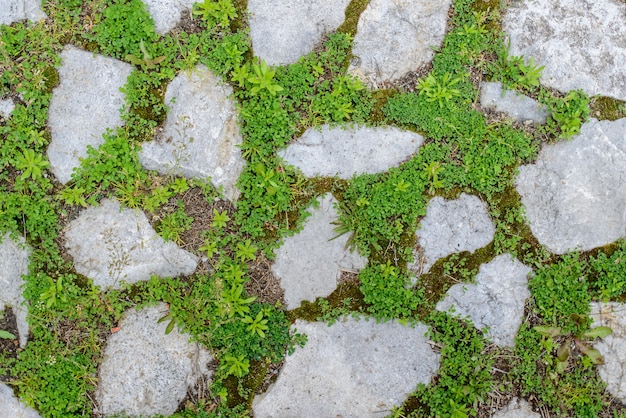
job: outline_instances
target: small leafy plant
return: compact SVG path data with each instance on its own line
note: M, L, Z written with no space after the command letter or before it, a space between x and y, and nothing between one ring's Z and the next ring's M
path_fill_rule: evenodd
M460 91L452 87L462 81L462 77L454 77L449 73L444 73L439 80L431 72L426 78L419 81L417 87L421 95L425 95L428 102L437 102L440 108L444 106L448 101L454 97L460 96Z
M272 95L276 95L276 93L282 91L283 87L278 84L273 83L274 75L275 77L276 70L270 69L264 59L259 63L253 63L252 68L254 73L248 77L247 81L254 85L249 92L254 95L263 90L267 90Z

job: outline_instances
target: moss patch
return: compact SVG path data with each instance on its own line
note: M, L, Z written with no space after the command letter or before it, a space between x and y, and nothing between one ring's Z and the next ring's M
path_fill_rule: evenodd
M609 97L603 96L595 97L590 101L590 112L591 116L597 119L614 121L626 117L626 101L623 101Z

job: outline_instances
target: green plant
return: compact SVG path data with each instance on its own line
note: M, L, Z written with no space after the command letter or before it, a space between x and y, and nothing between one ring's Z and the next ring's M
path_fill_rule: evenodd
M230 220L230 218L226 212L227 211L224 211L220 212L215 209L213 211L213 218L211 222L211 226L217 228L224 228Z
M179 244L181 243L181 234L190 229L192 223L194 219L185 213L183 201L179 201L177 210L164 216L162 220L157 223L156 229L163 239L173 241Z
M258 334L261 338L265 338L265 332L270 328L267 326L268 320L264 316L264 311L260 310L254 319L250 316L246 316L241 320L248 325L246 329L250 332Z
M201 3L195 3L193 14L195 16L199 16L206 22L208 26L216 26L226 28L229 26L231 21L237 17L237 11L230 0L205 0Z
M242 377L249 373L250 362L243 354L238 356L226 355L224 356L224 360L221 366L227 373L233 375L237 377Z
M63 281L63 276L59 276L55 282L53 279L48 277L49 282L49 286L47 290L41 294L40 299L45 302L47 308L57 307L57 302L67 302L66 294L65 296L64 292Z
M15 335L9 332L4 330L0 330L0 339L15 339L16 337Z
M159 64L164 61L166 57L164 55L154 58L150 55L145 47L143 39L141 40L139 46L142 54L142 58L139 58L132 54L127 54L125 59L135 65L143 65L147 67L145 68L151 69L155 68Z
M261 60L260 63L252 63L252 69L254 74L248 77L247 81L254 85L250 90L251 94L256 94L265 89L272 95L283 90L281 86L272 82L276 71L269 68L264 60Z
M237 243L236 250L236 256L245 262L247 260L254 261L256 258L255 254L258 249L252 244L250 239L245 240L245 241Z
M40 154L35 153L35 151L31 149L24 149L21 155L18 155L15 166L18 169L23 171L21 178L26 179L30 177L34 180L36 180L42 177L42 170L43 170L49 167L49 162L45 160Z
M84 197L83 196L85 189L80 187L73 187L71 188L66 188L61 191L59 195L64 202L69 205L79 205L84 207L88 206Z
M454 97L460 96L460 91L452 87L462 81L461 77L452 78L453 76L449 73L444 73L439 79L431 72L426 78L419 80L417 87L420 93L425 95L428 102L438 102L439 107L443 107L448 101Z

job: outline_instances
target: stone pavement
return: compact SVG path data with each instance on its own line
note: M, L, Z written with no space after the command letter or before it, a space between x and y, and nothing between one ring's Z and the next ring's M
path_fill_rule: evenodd
M383 417L421 383L429 383L437 371L440 359L424 336L428 327L343 318L332 326L298 320L293 327L308 335L309 343L287 358L276 383L253 401L256 417L316 416ZM572 140L544 146L537 161L520 168L516 183L533 235L554 254L595 248L626 237L626 119L612 121L589 120ZM503 28L511 39L511 53L546 67L540 82L565 93L574 89L626 100L626 3L615 0L518 0L505 12ZM198 377L208 378L209 353L188 341L188 336L177 332L165 335L165 324L156 322L166 308L162 305L139 312L127 312L122 330L109 339L101 366L97 400L102 414L171 414ZM236 202L238 177L244 167L232 88L202 66L189 73L181 73L168 85L165 100L171 107L161 135L144 144L140 159L145 168L192 178L210 176L216 187L222 186L226 197ZM192 274L198 263L197 257L160 238L151 228L143 211L124 208L115 200L104 200L96 207L84 209L63 232L67 251L74 259L76 270L104 288L149 279L151 275L176 276ZM97 148L106 129L119 126L123 95L120 91L133 66L67 45L61 55L60 83L53 93L49 116L52 141L47 151L53 174L65 184L89 145ZM359 20L353 50L355 57L349 70L371 87L395 80L429 62L445 34L450 0L371 0ZM355 174L384 172L417 154L425 138L396 128L351 127L347 129L325 126L320 130L310 130L278 153L286 162L299 168L307 177L326 176L349 178ZM283 241L272 267L284 290L288 310L334 292L342 271L357 273L368 260L345 249L347 236L332 241L337 199L324 194L299 233ZM470 319L496 344L511 347L520 324L532 269L506 253L481 264L475 283L453 285L436 307ZM342 23L349 0L248 0L252 43L256 55L273 65L291 64ZM416 235L422 252L410 269L425 274L436 261L451 254L479 249L491 243L496 232L485 203L477 196L462 193L458 199L432 198ZM593 303L592 312L598 323L609 324L615 332L597 345L608 363L599 370L611 393L626 402L625 305ZM23 240L4 236L0 249L0 308L11 306L17 312L20 346L27 343L26 307L20 292L21 276L27 272L29 251ZM498 83L482 83L480 104L520 122L544 123L548 115L534 100L504 90ZM193 1L145 1L160 33L167 33ZM1 0L0 23L46 18L36 1ZM0 384L0 416L35 417L39 414L19 404L8 387ZM515 399L505 409L495 412L494 417L539 417L524 400ZM14 104L0 100L0 120L9 118Z

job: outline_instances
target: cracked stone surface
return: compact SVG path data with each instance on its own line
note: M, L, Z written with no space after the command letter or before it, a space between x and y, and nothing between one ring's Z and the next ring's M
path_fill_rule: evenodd
M142 0L147 7L149 13L154 21L155 27L155 32L161 35L165 34L172 30L179 22L181 18L181 13L186 10L192 11L191 9L196 0Z
M47 17L41 8L42 2L41 0L0 0L0 25L3 24L9 25L22 20L29 20L35 22L39 20L44 19Z
M563 141L543 148L536 163L520 167L515 185L525 209L530 228L539 241L553 253L562 254L570 250L587 250L610 243L626 236L626 155L626 118L615 121L599 121L592 119L581 127L581 132L570 141Z
M428 329L425 325L419 324L413 328L401 325L395 321L379 323L372 319L358 321L353 318L343 318L329 327L326 323L313 323L297 320L292 328L308 336L308 343L302 348L297 348L294 354L286 358L284 366L276 382L262 395L257 395L253 403L253 409L256 417L293 417L312 418L341 416L345 418L385 417L393 407L400 405L419 383L429 383L439 366L439 355L432 350L425 336Z
M533 411L529 403L523 399L513 398L511 401L503 410L499 411L493 415L493 418L541 418L540 414Z
M107 288L119 288L122 281L133 283L144 280L149 280L151 276L172 277L191 274L195 271L198 261L196 256L180 248L173 242L166 242L154 231L143 211L125 208L120 211L120 204L116 200L104 199L99 206L87 208L64 229L65 243L68 252L73 258L76 271L94 280L94 284Z
M612 334L606 337L596 340L594 347L601 353L605 360L605 364L598 366L598 372L602 380L607 383L607 390L614 396L622 402L626 402L626 304L615 302L602 303L593 301L590 305L590 316L593 320L591 327L602 326L608 326L613 330Z
M505 113L518 122L524 122L529 121L540 124L545 123L549 114L544 107L535 100L529 97L520 94L512 90L506 90L500 82L482 82L480 88L480 104L485 108Z
M87 145L97 148L105 141L102 136L106 131L122 125L120 109L124 104L124 96L119 90L125 83L132 70L131 65L115 59L98 55L67 45L61 53L61 66L59 70L60 84L54 89L49 109L49 125L51 132L51 140L47 152L52 172L63 185L70 180L73 169L80 166L80 159L87 157Z
M15 106L12 100L10 99L1 99L0 102L0 116L5 119L9 118L12 111L14 110Z
M338 202L330 193L318 198L319 207L311 209L311 215L305 222L304 229L294 236L285 238L284 243L276 252L276 258L272 267L274 274L278 277L285 292L284 296L287 308L292 309L299 307L303 300L313 301L318 297L325 297L329 295L335 290L342 271L356 272L365 267L367 260L356 252L352 253L345 248L348 238L347 234L335 238L337 234L332 223L338 219L338 215L334 205Z
M11 306L16 317L17 326L19 333L19 343L22 348L26 345L29 332L29 328L27 320L28 307L23 305L24 299L22 295L22 287L24 283L22 276L28 274L30 249L25 244L25 240L20 236L17 242L10 238L7 232L0 240L0 311L4 310L7 306Z
M445 33L450 0L371 0L359 19L352 52L357 57L348 71L370 85L376 85L389 81L393 81L431 61L434 54L432 48L441 46Z
M488 328L486 335L497 345L511 347L515 345L515 337L523 318L525 301L530 295L528 288L528 275L531 269L509 254L501 254L488 263L481 265L474 283L459 283L452 286L441 301L435 306L438 311L447 311L453 309L453 315L464 318L468 315L478 330Z
M40 418L40 416L37 412L18 400L15 396L12 389L8 386L0 382L0 417L13 418Z
M391 127L379 128L357 127L344 128L340 127L332 128L327 125L323 125L320 130L316 128L310 128L299 138L284 150L277 153L289 163L297 167L308 177L325 176L337 176L343 179L349 179L354 175L382 172L405 161L418 151L423 141L423 137L415 133Z
M536 64L545 67L540 80L542 84L566 92L570 90L581 89L590 95L605 95L626 101L626 42L626 4L620 0L528 0L514 2L505 13L503 20L503 28L511 40L510 55L518 56L523 55L528 61L532 56Z
M451 254L466 251L472 252L483 247L491 242L495 233L495 228L489 216L487 205L479 197L462 193L459 198L452 200L447 200L441 197L435 197L429 202L426 215L421 222L421 227L416 232L420 248L420 252L415 252L415 263L408 267L418 274L426 273L438 259L446 257Z
M345 10L351 0L248 0L250 35L255 56L262 58L270 65L281 65L294 63L302 56L312 51L314 46L322 40L322 35L335 31L345 19Z
M176 327L167 335L165 331L168 321L157 323L168 311L167 305L161 303L155 307L145 308L140 311L130 309L120 324L120 330L109 337L99 372L99 384L96 390L96 397L99 407L99 412L108 415L124 413L135 416L151 416L158 414L168 416L174 413L190 388L194 386L198 378L211 376L206 365L212 360L208 351L195 344L190 344L188 334L180 334Z
M143 144L139 156L142 166L149 170L155 170L162 174L176 174L191 178L210 179L214 187L222 187L226 198L235 201L239 194L236 184L245 164L239 146L243 142L237 123L237 115L234 103L230 97L232 89L203 65L200 65L190 72L183 72L176 76L168 86L165 95L165 104L170 108L163 130L155 140Z

